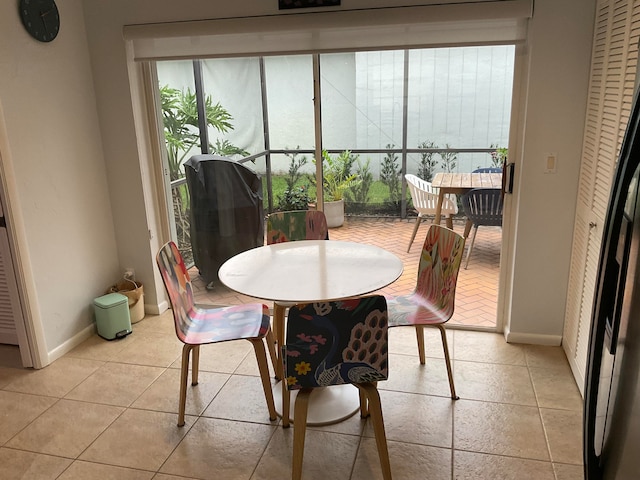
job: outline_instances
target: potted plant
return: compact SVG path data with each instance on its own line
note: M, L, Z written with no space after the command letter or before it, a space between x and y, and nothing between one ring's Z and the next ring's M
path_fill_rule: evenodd
M285 181L287 186L282 195L277 196L278 203L277 207L280 211L303 210L308 210L311 199L308 190L308 185L299 184L304 175L300 170L307 162L306 155L299 158L297 153L285 154L290 160L289 170L285 178Z
M500 147L491 143L490 148L495 148L495 150L490 153L492 161L492 166L495 167L503 168L508 156L508 149L505 147Z
M357 173L351 173L352 166L359 156L352 155L350 151L346 150L334 157L330 156L327 151L323 150L322 154L323 160L323 179L324 211L329 228L340 227L344 222L344 198L350 188L357 185L362 181Z
M306 186L302 185L285 189L282 195L278 197L278 210L282 211L301 210L308 210L311 200Z

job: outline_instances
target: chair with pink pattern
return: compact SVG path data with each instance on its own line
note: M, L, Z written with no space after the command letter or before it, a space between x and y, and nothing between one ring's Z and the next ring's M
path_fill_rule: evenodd
M437 225L431 225L424 242L420 258L416 288L412 294L388 299L389 319L389 327L413 326L416 330L420 363L425 365L424 326L435 327L440 330L452 399L457 399L452 372L447 340L444 325L453 315L454 309L456 284L464 250L465 238L450 229Z
M276 419L275 405L272 393L264 341L266 336L268 347L273 350L274 341L270 326L269 308L262 304L248 304L219 308L204 308L195 305L191 281L180 252L174 242L168 242L158 252L156 260L171 304L177 337L183 343L180 388L178 426L183 426L185 422L185 413L186 395L190 357L192 357L192 386L198 385L199 353L200 345L243 339L250 341L254 347L268 409L270 421ZM275 351L272 351L272 358L275 358Z

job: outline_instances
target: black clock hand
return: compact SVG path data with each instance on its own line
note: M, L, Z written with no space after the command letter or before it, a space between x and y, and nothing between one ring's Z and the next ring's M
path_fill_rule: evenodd
M47 26L47 23L45 17L49 12L47 12L45 13L40 15L41 17L42 22L44 27L45 32L47 35L49 34Z

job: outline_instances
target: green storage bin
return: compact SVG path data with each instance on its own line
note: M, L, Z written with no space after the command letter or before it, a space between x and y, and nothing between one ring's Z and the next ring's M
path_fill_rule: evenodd
M98 335L108 340L122 338L132 333L128 300L127 296L117 293L110 293L93 300Z

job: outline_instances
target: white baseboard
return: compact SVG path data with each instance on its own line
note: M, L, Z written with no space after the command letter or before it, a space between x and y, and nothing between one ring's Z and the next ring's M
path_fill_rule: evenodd
M512 332L507 328L504 333L507 343L527 344L551 346L560 346L562 342L562 335L553 335L533 334Z
M93 335L96 331L96 326L95 322L93 322L75 335L48 353L47 358L47 365L48 365L64 355Z
M97 332L95 322L93 322L68 340L51 351L47 355L47 363L43 367L47 366L67 353ZM164 301L157 305L149 304L145 304L145 313L159 315L168 309L168 301Z
M167 300L163 301L159 304L147 304L145 303L144 307L145 313L151 314L154 315L159 315L166 311L169 307Z

